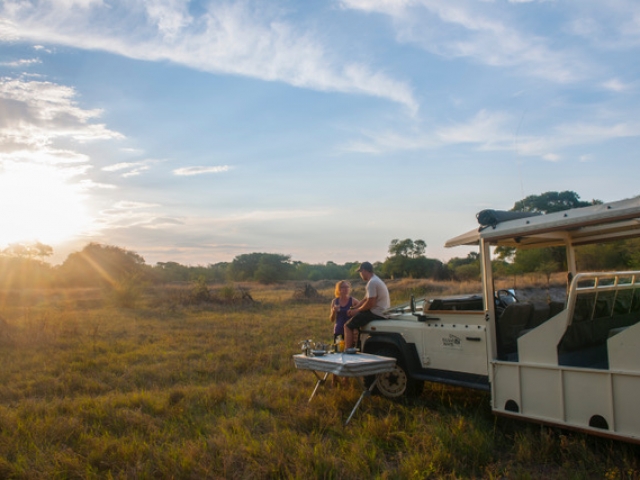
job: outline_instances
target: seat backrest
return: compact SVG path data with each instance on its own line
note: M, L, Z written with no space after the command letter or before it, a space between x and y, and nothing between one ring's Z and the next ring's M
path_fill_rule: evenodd
M553 317L562 311L565 307L564 302L558 301L551 301L549 304L550 309L549 314L549 318Z
M550 318L550 308L549 304L543 303L534 303L533 305L532 312L530 316L529 321L526 327L528 329L532 329L537 327L543 323Z
M525 329L530 319L533 307L528 303L513 303L507 307L497 320L497 326L498 346L499 354L503 356L517 351L517 339L520 332Z

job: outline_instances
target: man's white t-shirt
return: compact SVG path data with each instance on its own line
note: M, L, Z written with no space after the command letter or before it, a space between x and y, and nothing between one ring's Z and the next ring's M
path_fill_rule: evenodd
M374 274L370 279L366 285L366 298L376 298L376 302L375 307L371 308L371 312L382 317L384 311L390 308L390 299L388 289L382 280Z

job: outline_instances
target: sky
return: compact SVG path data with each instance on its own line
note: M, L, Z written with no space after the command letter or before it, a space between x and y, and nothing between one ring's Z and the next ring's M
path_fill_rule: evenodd
M172 261L189 266L232 261L237 255L256 252L285 254L305 263L384 261L391 239L423 239L428 258L465 257L469 251L443 248L445 241L477 226L475 214L484 208L509 209L520 199L550 191L574 190L583 200L613 201L640 195L640 3L635 0L483 0L241 0L0 0L0 248L19 242L41 242L54 248L49 262L57 264L92 241L136 251L149 264Z

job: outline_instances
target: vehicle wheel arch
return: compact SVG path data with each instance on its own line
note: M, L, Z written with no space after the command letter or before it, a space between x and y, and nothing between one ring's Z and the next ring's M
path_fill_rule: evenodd
M420 361L415 344L411 344L407 343L403 336L398 333L377 333L375 334L370 334L364 346L363 353L374 353L384 347L391 348L395 348L402 357L406 367L411 375L420 370Z
M423 381L415 378L413 374L416 370L415 362L417 358L417 353L414 344L407 344L403 337L399 334L378 334L369 338L365 344L364 352L383 355L396 358L398 370L382 375L378 380L379 384L375 387L377 392L388 398L397 399L402 397L419 395L422 391ZM373 382L375 377L365 377L365 383L369 386ZM387 385L388 377L393 377L395 386ZM398 378L405 388L396 389Z

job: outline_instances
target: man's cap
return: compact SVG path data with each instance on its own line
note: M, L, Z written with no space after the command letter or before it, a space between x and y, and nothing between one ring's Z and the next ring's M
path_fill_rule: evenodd
M371 263L369 262L362 262L360 266L358 270L357 269L358 272L363 271L373 272L373 267Z

